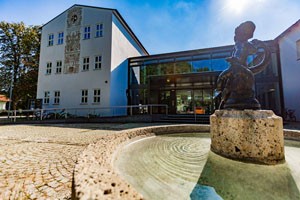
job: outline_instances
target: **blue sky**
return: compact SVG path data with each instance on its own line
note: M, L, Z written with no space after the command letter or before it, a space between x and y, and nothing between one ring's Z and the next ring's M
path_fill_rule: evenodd
M115 8L118 10L150 54L162 53L198 49L233 44L233 36L235 27L247 20L252 20L256 25L256 30L253 38L264 40L273 39L293 24L300 19L300 0L25 0L0 0L0 21L17 22L23 21L26 25L42 25L70 7L74 4L79 4L102 7Z

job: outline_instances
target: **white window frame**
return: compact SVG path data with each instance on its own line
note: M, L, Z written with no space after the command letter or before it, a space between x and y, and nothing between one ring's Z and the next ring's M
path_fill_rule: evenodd
M97 55L96 57L95 55L94 64L94 69L96 70L100 70L102 66L102 56L101 55Z
M45 104L49 104L50 102L50 91L46 91L44 92L44 96L43 103Z
M58 43L56 44L60 45L63 44L64 40L64 32L59 32L58 35Z
M300 40L298 40L297 42L296 40L296 44L297 56L297 60L300 60Z
M48 46L53 46L54 44L54 34L52 33L48 35Z
M96 104L100 104L101 100L101 89L94 89L93 94L94 94L93 99L93 103Z
M84 39L90 39L91 31L91 26L85 26L84 29Z
M60 60L56 62L56 74L61 74L62 72L62 61Z
M103 32L104 34L103 29L104 31L104 27L103 23L98 23L100 24L96 24L96 30L95 37L103 37Z
M60 98L61 94L60 96L60 91L54 91L54 104L59 105L60 103Z
M46 75L50 75L52 72L52 62L47 62L46 67Z
M88 57L83 57L82 63L83 61L82 70L84 71L88 71L89 70L90 58Z
M87 104L88 102L88 90L87 89L83 89L82 91L81 89L81 104Z

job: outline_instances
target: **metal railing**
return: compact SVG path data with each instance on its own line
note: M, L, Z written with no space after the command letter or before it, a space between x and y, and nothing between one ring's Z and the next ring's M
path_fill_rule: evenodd
M162 114L168 115L168 105L162 104L149 104L147 105L139 105L117 106L106 107L88 108L54 108L42 109L24 110L20 110L2 111L2 117L0 117L0 120L6 120L14 122L18 120L40 120L57 119L80 118L90 118L113 117L123 116L144 115L152 115L157 113ZM7 115L4 114L7 113Z

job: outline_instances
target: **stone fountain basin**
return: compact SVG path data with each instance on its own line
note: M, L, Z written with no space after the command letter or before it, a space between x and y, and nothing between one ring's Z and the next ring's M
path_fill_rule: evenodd
M118 166L118 158L123 158L128 161L131 157L122 156L122 153L128 151L127 147L131 147L136 148L135 145L142 144L141 142L161 137L165 137L164 135L175 133L189 133L185 137L178 135L169 135L168 138L174 138L179 137L186 138L193 137L194 133L204 140L204 149L209 146L209 141L208 134L210 130L209 125L174 125L172 126L159 126L142 128L127 130L114 135L106 136L94 144L89 145L82 153L79 158L74 171L73 196L80 199L140 199L144 198L149 199L164 199L172 190L162 187L152 189L158 194L164 194L165 196L158 196L152 195L142 190L148 187L139 186L138 181L145 180L145 177L137 178L128 178L124 172L125 168ZM248 178L254 176L265 176L267 171L269 174L281 172L272 180L278 183L266 186L270 188L288 184L291 195L298 195L300 186L300 173L298 169L300 165L300 160L298 156L287 156L287 163L274 166L258 166L258 171L252 174L251 166L256 166L252 164L242 163L223 158L209 151L208 152L204 153L198 166L196 165L195 174L191 174L189 179L189 173L185 174L181 173L178 179L183 185L180 187L174 183L172 187L177 191L181 188L187 189L181 195L194 199L205 193L218 196L219 189L225 184L216 184L227 180L236 183L238 179L237 173L242 173L246 172ZM284 130L285 138L294 139L300 139L300 133L298 131ZM172 173L172 166L166 167L168 173ZM299 148L299 142L295 142L296 146L290 148ZM242 187L233 188L233 190L242 190ZM142 150L136 151L137 157ZM220 191L225 191L229 189L224 188ZM259 190L264 189L253 186ZM265 185L270 182L264 181ZM186 183L181 181L187 179ZM205 187L207 185L214 187ZM228 199L232 193L229 193ZM224 194L220 195L224 198ZM182 176L186 178L179 178ZM174 182L170 179L172 184Z

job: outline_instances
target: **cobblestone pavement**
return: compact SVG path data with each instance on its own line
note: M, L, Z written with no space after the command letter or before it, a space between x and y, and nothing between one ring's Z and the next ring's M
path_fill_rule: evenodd
M75 124L71 125L18 125L0 126L0 199L71 199L72 172L78 156L88 144L95 142L102 136L106 134L112 134L122 129L134 127L139 125L109 124Z

